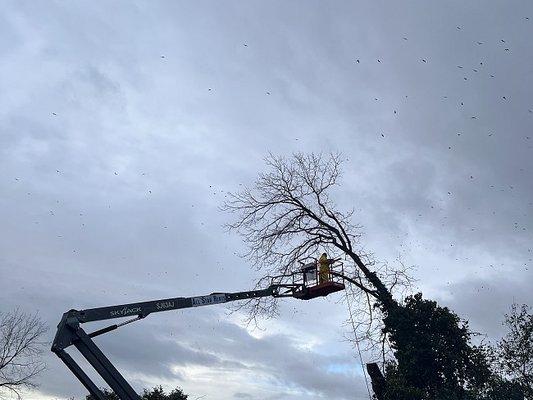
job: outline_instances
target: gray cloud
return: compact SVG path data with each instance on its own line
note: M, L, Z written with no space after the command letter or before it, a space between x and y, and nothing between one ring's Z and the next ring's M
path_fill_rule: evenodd
M496 338L503 313L514 299L530 303L533 188L531 184L533 110L530 42L533 10L528 1L492 1L486 4L407 2L305 3L217 2L178 3L10 2L0 12L0 221L0 310L16 306L36 310L53 327L65 310L172 296L184 296L249 288L255 275L236 254L242 249L240 241L220 228L228 217L217 210L227 191L250 183L263 168L262 157L269 151L286 155L294 151L342 150L347 158L343 185L336 197L341 206L354 207L366 234L362 244L380 260L393 260L400 253L405 263L418 265L419 289L457 310L478 328ZM166 385L181 384L189 392L220 395L220 386L206 381L211 370L225 377L226 397L255 398L365 397L365 389L349 344L342 342L345 311L334 300L285 303L280 319L266 323L267 332L258 339L217 311L195 311L151 318L114 336L99 339L138 387L161 381ZM40 390L50 396L82 396L83 391L52 356ZM233 372L244 376L240 382L232 381Z

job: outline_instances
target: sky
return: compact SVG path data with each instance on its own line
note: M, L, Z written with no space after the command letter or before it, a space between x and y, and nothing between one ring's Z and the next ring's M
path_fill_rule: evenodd
M333 197L341 209L355 208L354 221L363 226L362 246L378 260L393 265L399 257L417 280L411 292L421 291L470 321L471 328L496 341L504 332L500 323L513 302L532 304L533 210L533 4L529 1L269 1L221 1L76 1L3 1L0 15L0 312L19 308L30 313L37 311L50 328L46 340L52 340L57 322L66 310L252 288L257 275L239 255L244 249L241 239L222 227L233 218L219 210L226 195L254 182L268 153L289 156L295 152L343 152L343 177ZM348 339L354 336L345 322L348 314L340 293L310 303L287 298L278 318L262 322L259 329L245 325L243 315L222 306L161 313L96 340L137 390L161 384L167 390L179 386L194 399L368 399L360 360ZM47 352L47 369L31 399L83 399L86 392L58 358Z

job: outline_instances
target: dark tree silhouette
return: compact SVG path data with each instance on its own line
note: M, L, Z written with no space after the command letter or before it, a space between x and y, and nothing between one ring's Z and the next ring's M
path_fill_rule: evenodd
M519 306L513 303L510 313L506 314L504 324L508 331L505 337L498 343L496 351L498 356L498 364L503 374L509 377L522 387L528 399L533 399L533 314L531 314L529 306L525 305Z
M149 390L144 389L142 394L140 396L142 400L187 400L188 396L180 388L176 388L171 391L167 393L163 390L162 386L157 386ZM106 400L120 400L118 396L113 392L107 389L103 389L104 397L105 395ZM95 400L92 395L86 396L86 400Z
M377 399L395 400L450 399L474 399L486 389L492 375L488 355L485 347L472 345L471 341L473 334L468 328L468 324L447 308L438 306L436 302L423 299L421 293L407 298L402 306L389 313L384 319L385 331L389 338L395 359L386 364L386 386L385 395Z
M37 315L32 315L21 312L18 308L13 311L6 313L0 313L0 392L8 392L20 398L22 390L36 387L35 379L38 374L44 370L45 366L41 358L41 355L44 349L43 336L47 329L44 324Z

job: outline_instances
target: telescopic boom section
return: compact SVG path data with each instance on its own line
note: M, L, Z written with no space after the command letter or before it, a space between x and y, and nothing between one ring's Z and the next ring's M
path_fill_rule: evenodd
M230 293L214 293L204 296L171 298L158 300L82 310L71 310L65 313L58 325L58 329L52 345L52 350L67 366L95 399L106 400L104 394L66 351L67 347L73 345L91 365L121 400L139 400L140 398L119 372L96 345L91 338L114 330L119 327L146 317L151 313L188 308L211 305L239 300L243 300L270 296L277 297L290 297L300 285L289 284L287 285L272 285L267 289L251 291ZM125 317L135 317L121 323L115 324L88 334L79 326L84 323Z

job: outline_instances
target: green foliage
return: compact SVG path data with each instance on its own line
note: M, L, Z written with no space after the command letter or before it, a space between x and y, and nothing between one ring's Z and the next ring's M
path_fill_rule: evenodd
M487 354L484 347L470 344L472 335L466 322L460 320L458 316L447 308L438 306L436 302L423 299L421 293L407 298L403 305L399 305L390 310L384 320L384 332L388 335L396 360L385 367L385 375L387 383L386 399L403 400L445 400L473 399L486 388L489 383L491 376Z
M468 324L447 308L438 306L437 302L423 299L421 293L406 299L404 304L396 306L389 310L384 320L384 333L388 335L396 359L385 366L385 376L386 382L384 400L533 400L533 316L526 305L521 307L513 306L511 312L506 316L504 325L508 328L508 334L494 347L473 345L471 340L473 335L469 329Z
M155 387L150 391L144 389L142 397L142 400L187 400L188 395L184 394L182 390L178 388L173 389L170 393L166 394L160 385L159 387Z
M142 395L140 395L142 400L187 400L188 396L179 388L173 389L170 393L166 394L161 386L156 386L150 390L144 389ZM120 400L118 396L113 392L107 389L103 389L104 395L107 400ZM95 400L92 395L86 396L86 400Z
M494 375L490 381L486 388L483 392L479 397L479 399L488 400L525 400L523 387L516 382L503 379L504 378Z
M496 351L498 357L497 364L501 370L501 373L511 378L517 384L523 388L527 399L533 399L533 314L530 313L530 308L526 305L519 306L513 305L509 314L506 314L504 325L508 328L508 333L498 344Z
M120 400L118 396L113 392L112 391L107 389L107 388L102 389L105 399L108 400ZM97 400L91 395L87 395L86 398L86 400Z

